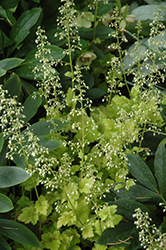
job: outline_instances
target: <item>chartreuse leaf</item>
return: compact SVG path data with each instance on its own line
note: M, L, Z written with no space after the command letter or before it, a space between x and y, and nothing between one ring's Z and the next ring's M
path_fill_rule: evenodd
M161 143L158 148L155 155L154 165L155 173L157 178L159 189L160 194L165 198L166 198L166 153L165 144L163 143Z
M1 153L4 143L4 138L3 133L0 133L0 151Z
M98 244L103 245L107 245L119 247L120 246L125 246L130 243L130 237L132 233L134 226L133 222L130 222L122 221L114 228L109 228L104 231L100 236L96 242ZM125 240L125 243L121 243L124 242Z
M10 245L6 242L2 236L0 234L0 249L7 250L11 250L11 249Z
M25 223L30 223L30 222L34 225L36 224L39 218L39 216L37 212L36 211L36 210L32 204L31 206L23 208L21 211L21 213L18 217L18 221L19 220Z
M0 61L0 69L3 69L7 71L8 70L15 68L19 65L24 61L23 59L12 57L14 58L7 58Z
M48 202L42 194L36 202L35 205L36 212L40 214L47 215L47 210L49 206Z
M79 226L81 226L80 221L83 225L87 220L89 215L90 209L86 203L85 199L84 201L83 199L79 204L77 208L76 207L76 212L79 219L80 220L77 220L78 227Z
M23 105L24 107L23 111L23 115L25 115L25 120L24 118L25 123L29 121L36 113L38 109L41 104L42 100L42 97L39 95L37 94L34 98L34 96L32 93L26 100Z
M20 84L19 79L17 75L13 73L10 77L5 83L4 85L4 89L8 91L8 93L11 97L16 96L17 96L17 100L19 99L20 93Z
M9 220L5 219L0 219L0 234L5 236L24 245L41 248L41 246L36 236L27 228L25 226L14 221Z
M46 249L54 250L58 250L61 248L59 248L61 244L62 238L62 237L59 231L56 230L54 233L49 232L42 234L42 241L46 242L43 244Z
M30 174L26 172L26 171L21 168L13 166L14 167L4 166L6 167L0 166L0 188L4 188L13 186L25 181L26 180L30 177Z
M148 188L153 191L158 192L158 189L156 181L152 173L149 168L143 160L137 155L127 154L127 166L129 171L132 175L135 178L144 186Z
M61 215L58 220L57 224L57 228L61 228L62 224L64 226L68 224L69 225L74 225L76 223L76 219L75 215L73 211L69 211L68 213L67 211L62 213L61 214Z
M0 194L0 213L4 213L9 211L13 209L13 205L11 200L6 196L2 194Z

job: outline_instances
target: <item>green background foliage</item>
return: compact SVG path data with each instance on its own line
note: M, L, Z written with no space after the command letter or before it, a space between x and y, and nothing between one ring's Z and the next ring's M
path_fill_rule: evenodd
M6 249L29 250L45 249L78 250L82 249L104 250L108 249L119 250L134 250L146 247L158 247L155 242L141 244L139 240L139 230L135 224L133 216L136 208L141 208L142 212L147 212L162 235L163 244L165 244L165 209L166 203L165 182L166 162L165 155L165 108L166 104L165 93L165 61L166 57L165 42L166 4L162 1L149 0L145 1L76 1L2 0L0 4L0 144L0 248Z

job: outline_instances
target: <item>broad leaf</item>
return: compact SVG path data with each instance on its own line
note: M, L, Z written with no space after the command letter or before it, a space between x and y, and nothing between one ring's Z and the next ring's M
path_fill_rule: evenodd
M44 147L49 149L49 151L51 151L61 146L62 144L62 143L54 139L49 138L44 136L39 136L40 142L39 140L39 145L40 145Z
M10 37L16 42L16 46L15 47L19 44L27 37L30 32L30 30L36 23L41 14L42 10L41 8L31 8L33 9L23 12L23 13L19 18L12 28L10 33Z
M142 208L140 209L144 212L148 212L149 214L151 213L149 209L142 204L136 201L129 199L125 198L127 199L120 199L114 202L110 202L109 205L115 204L116 206L117 204L116 214L118 214L122 215L125 219L130 220L134 220L133 215L136 208Z
M52 133L56 133L58 131L62 129L66 126L67 122L63 122L59 120L56 120L55 118L54 122L54 126L53 123L52 124L51 120L46 120L37 122L32 125L29 129L31 131L36 135L39 136L44 136L48 135ZM25 129L24 131L26 131Z
M137 155L135 155L127 154L127 166L129 171L132 175L138 181L144 186L148 188L153 191L158 192L158 189L156 181L152 173L149 168L143 160Z
M15 7L18 3L20 0L1 0L1 4L5 9L9 9Z
M164 198L166 198L166 153L165 144L163 143L161 143L158 148L155 155L154 166L159 188L159 191Z
M0 213L4 213L9 211L13 209L14 208L11 200L6 196L2 194L0 194Z
M4 188L13 186L25 181L26 180L30 177L30 174L26 172L26 171L21 168L13 166L14 167L4 166L6 167L0 166L0 188Z
M4 143L4 138L3 133L0 133L0 151L1 153Z
M43 75L38 76L32 70L37 66L41 67L43 65L38 61L40 60L35 58L35 54L37 50L35 49L34 49L27 54L25 58L25 62L20 66L22 67L17 68L15 71L19 76L25 79L33 79L36 77L37 80L41 80L42 76ZM62 59L65 55L64 51L60 48L58 46L52 45L48 45L44 47L49 49L51 53L43 56L49 59L51 57L53 58L55 62L58 60ZM56 74L58 74L57 70L56 72L55 70Z
M7 250L11 250L11 249L10 245L6 242L2 236L0 234L0 249Z
M103 90L99 88L93 88L89 90L86 92L86 95L91 99L95 99L100 98L106 94L107 93Z
M134 226L133 222L130 222L122 221L114 228L109 228L104 231L101 235L96 242L96 243L101 245L118 246L125 246L130 243L130 237L132 233ZM127 241L124 243L122 243L122 241Z
M24 61L23 59L12 57L14 58L7 58L0 61L0 69L3 69L7 71L8 70L15 68L19 65Z
M154 13L157 13L159 8L161 11L161 16L163 16L163 18L158 19L161 21L165 21L165 18L164 18L166 14L166 7L165 9L162 5L162 8L160 5L154 4L149 5L151 4L148 5L144 5L140 6L132 11L131 14L132 15L134 15L135 20L146 20L148 19L153 20L154 18Z
M2 69L0 69L0 77L4 76L6 74L6 70Z
M8 90L8 95L9 93L10 97L17 96L17 100L19 99L20 93L20 84L19 79L17 75L13 73L10 78L7 78L9 79L5 82L4 87L5 90Z
M24 118L25 123L29 121L36 113L38 109L42 102L42 96L41 98L39 94L38 93L34 99L34 94L31 94L26 100L23 105L24 106L23 113L25 116L25 120Z
M17 166L24 169L28 167L27 166L26 160L24 156L25 155L20 155L16 153L16 154L13 155L13 161L16 165Z
M0 219L0 234L5 236L24 245L30 246L38 248L41 248L41 246L36 236L27 228L25 226L14 221L9 220L5 219Z

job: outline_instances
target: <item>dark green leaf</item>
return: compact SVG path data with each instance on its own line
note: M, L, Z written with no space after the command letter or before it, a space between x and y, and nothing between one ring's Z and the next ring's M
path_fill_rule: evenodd
M108 35L113 32L114 32L114 29L104 26L97 26L96 29L96 37L100 38L101 39L108 39L109 37ZM93 30L92 28L88 29L84 28L81 28L79 33L81 37L89 40L93 40Z
M1 153L4 143L4 138L3 133L0 133L0 151Z
M49 149L49 151L51 151L61 146L62 144L62 143L56 140L49 138L48 138L44 136L39 136L40 141L39 142L40 145L44 147Z
M29 129L31 131L36 135L39 136L45 136L50 134L54 132L54 133L64 128L65 125L66 127L67 122L63 122L59 120L56 120L55 118L54 122L54 126L51 121L52 120L48 120L40 121L38 122L33 124Z
M3 69L7 71L8 70L15 68L19 65L24 61L23 59L12 57L14 58L7 58L0 61L0 69Z
M7 237L24 245L30 246L38 248L41 248L41 246L36 236L27 228L25 226L14 221L9 220L5 219L0 219L0 234L1 234Z
M10 97L17 96L17 100L19 100L20 94L20 83L19 79L17 75L13 73L10 78L7 78L9 79L5 82L4 87L5 90L8 90L8 95L9 93Z
M114 205L118 205L117 206L116 214L118 214L122 215L125 219L130 220L134 220L133 215L136 208L142 208L140 209L144 212L148 212L149 214L151 213L149 209L139 202L129 199L125 198L127 199L120 199L114 202L110 202L109 205L116 204Z
M31 51L30 51L25 58L25 62L20 66L22 67L17 68L15 71L19 76L25 79L35 79L35 76L37 80L41 80L42 78L42 74L41 76L37 76L31 71L37 66L41 67L43 65L38 61L40 60L35 58L36 49L35 49ZM49 49L50 49L51 53L44 56L47 58L50 58L50 56L56 61L63 58L65 55L63 50L57 46L53 45L44 46ZM58 74L57 70L56 73Z
M14 42L14 41L8 38L2 30L0 30L0 50L2 50L7 47L13 44Z
M4 188L19 184L20 183L28 179L31 176L26 171L21 168L13 166L14 167L4 166L6 167L0 166L0 188Z
M132 233L134 226L133 222L130 222L122 221L114 228L109 228L104 231L101 235L96 242L97 244L104 245L109 245L113 247L114 246L118 247L121 246L126 246L126 244L130 244L131 240L130 241L130 237ZM121 243L122 241L126 241L126 243Z
M10 33L10 37L16 42L16 46L15 47L23 41L27 36L30 32L31 27L33 27L37 21L41 14L42 10L41 8L31 8L33 9L23 12L23 13L19 18L12 28Z
M143 160L137 155L135 155L127 154L127 160L128 158L127 165L129 171L132 175L135 178L144 186L148 188L153 191L158 192L158 189L156 181L152 173L149 168Z
M165 144L163 143L161 143L158 148L155 155L154 166L159 188L159 191L164 198L166 198L166 153Z
M0 69L0 77L4 76L6 74L6 70L2 69Z
M102 51L96 46L93 44L90 46L91 51L92 49L94 53L97 57L97 58L102 60L107 61L106 57Z
M15 7L18 3L20 0L1 0L1 4L5 9L9 9Z
M4 213L9 211L13 209L14 208L11 200L6 196L2 194L0 194L0 213Z
M39 94L38 93L34 99L34 95L32 93L26 100L23 105L24 106L23 113L25 116L25 120L24 118L25 123L29 121L36 113L38 109L42 102L42 96L41 98Z
M0 8L0 16L6 19L8 18L7 14L5 10L1 5Z
M38 91L37 90L33 85L27 82L22 79L19 80L21 80L21 84L22 88L26 94L27 96L28 94L28 96L34 92Z
M102 15L106 14L112 10L113 10L114 5L115 4L111 2L107 4L104 4L104 2L98 2L98 7L97 14L98 16L102 16Z
M24 156L25 155L14 154L13 157L13 161L16 165L17 166L24 169L27 168L26 160Z
M0 234L0 249L7 250L11 250L11 249L10 245L6 242L2 236Z
M96 99L101 97L105 95L107 93L105 91L99 88L93 88L89 90L86 92L86 95L91 99Z

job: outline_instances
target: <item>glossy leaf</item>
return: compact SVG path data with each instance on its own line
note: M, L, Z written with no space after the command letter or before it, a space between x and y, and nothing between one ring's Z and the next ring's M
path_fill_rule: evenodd
M100 98L106 94L107 93L103 90L99 88L93 88L89 90L86 92L86 95L91 99L96 99Z
M37 111L40 106L42 102L42 96L41 98L39 94L38 93L34 99L34 95L32 93L26 100L23 105L24 107L23 112L22 112L25 116L25 120L24 118L25 123L29 121L37 112Z
M37 80L41 80L42 76L43 75L39 76L35 75L32 70L38 65L39 66L41 66L41 64L38 59L35 58L36 49L34 49L27 54L25 58L25 62L21 65L22 66L18 68L14 71L21 77L27 79L33 79L36 77ZM65 55L64 51L60 48L58 46L52 45L48 45L44 47L50 49L51 53L44 56L49 59L51 55L51 57L56 61L62 59ZM55 69L56 73L57 75L58 73Z
M6 74L6 70L2 69L0 69L0 77L4 76Z
M98 7L97 14L98 16L102 16L102 15L106 14L112 10L113 10L114 5L115 4L111 2L107 4L106 4L103 2L98 2Z
M39 140L39 145L43 146L44 147L49 149L49 151L51 151L61 146L62 144L62 143L56 140L43 136L39 136L40 142Z
M8 95L9 93L10 97L17 96L17 100L19 99L20 93L20 82L18 76L16 74L12 74L5 83L4 85L4 89L7 90L8 90Z
M155 155L154 166L159 188L159 191L164 198L166 198L166 153L165 144L163 143L161 143L158 148Z
M7 250L11 250L11 249L10 245L6 242L2 236L0 234L0 249Z
M127 154L127 166L129 171L132 175L138 181L144 186L148 188L153 191L158 192L158 189L156 181L152 173L149 168L143 160L137 155L135 155Z
M39 136L45 136L51 134L52 130L54 132L56 132L62 129L66 126L67 122L63 122L59 120L54 119L56 120L54 120L54 126L53 123L52 124L51 120L46 120L37 122L32 125L29 129L31 131L36 135Z
M18 3L20 0L1 0L1 4L5 9L9 9L15 7Z
M0 69L3 69L7 71L8 70L15 68L23 62L25 60L18 58L14 57L12 58L7 58L0 61Z
M0 219L0 234L5 236L24 245L41 248L41 246L36 236L27 228L23 225L18 223L17 222L5 219Z
M0 49L2 50L7 47L13 44L15 42L13 40L8 38L5 33L1 30L0 31Z
M30 32L31 27L33 27L37 21L40 16L42 9L40 8L31 8L33 9L23 12L23 13L19 18L12 28L10 33L10 37L16 42L16 45L20 44L27 36Z
M3 133L0 133L0 151L1 153L4 143L4 138Z
M26 180L30 177L30 174L26 172L26 171L21 168L13 166L14 167L4 166L6 167L0 166L0 188L4 188L13 186L25 181Z
M24 156L25 155L21 155L15 154L13 156L13 161L16 165L16 166L24 169L28 167L27 166L26 160Z
M144 206L144 205L139 202L129 199L125 198L127 199L121 199L117 200L114 202L110 202L109 205L115 204L116 206L117 204L116 214L118 214L122 215L125 219L130 220L134 220L133 216L132 215L134 214L134 210L137 208L142 208L140 209L144 212L148 212L150 215L150 210Z
M104 231L101 235L96 242L97 244L104 245L114 246L118 247L122 246L126 246L126 242L128 245L130 242L130 237L132 233L134 226L133 222L130 222L122 221L114 228L109 228ZM125 243L121 243L122 241L126 241Z
M6 196L2 194L0 194L0 213L4 213L9 211L13 209L14 208L11 200Z
M157 13L158 9L161 9L161 16L163 16L163 18L159 18L160 21L163 20L161 21L165 20L164 17L166 14L166 7L165 9L162 5L162 9L160 5L154 4L150 4L152 5L145 5L139 6L139 7L134 9L130 14L135 16L134 19L137 20L146 20L148 19L153 20L154 16L154 13Z

